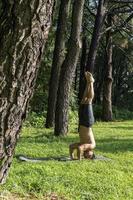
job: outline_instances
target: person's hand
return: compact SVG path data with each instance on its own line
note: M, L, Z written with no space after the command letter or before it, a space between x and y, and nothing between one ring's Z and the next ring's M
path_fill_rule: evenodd
M85 75L86 79L88 83L93 82L94 82L94 79L91 73L87 71L86 70Z

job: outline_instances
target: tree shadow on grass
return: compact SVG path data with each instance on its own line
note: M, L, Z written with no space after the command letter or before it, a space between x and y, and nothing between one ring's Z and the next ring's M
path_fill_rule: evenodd
M119 139L105 138L107 139L98 139L97 141L97 145L96 149L103 152L108 152L115 153L129 151L133 151L133 140L129 139L121 139L117 138Z
M18 142L22 143L39 144L48 144L50 143L54 145L54 143L60 143L67 144L69 147L69 144L79 141L78 134L74 134L69 137L55 137L52 132L48 134L43 133L39 132L38 134L38 132L33 136L21 136L20 141ZM133 141L132 139L120 138L106 138L102 139L97 139L96 142L97 143L96 150L98 150L102 152L108 152L115 153L129 151L133 151ZM117 128L120 128L123 129L122 125ZM132 128L130 127L123 127L126 129L127 128ZM117 127L113 127L114 128L115 128Z
M126 131L128 131L132 130L133 132L133 126L128 126L130 127L126 126L110 126L104 127L104 126L99 128L102 129L102 130L109 129L116 129L116 130L120 129L124 131L128 130ZM98 128L100 127L95 127L95 129L100 129Z
M39 133L33 136L21 136L20 140L19 141L19 142L24 143L39 143L37 144L41 143L45 144L50 143L60 142L67 143L69 144L77 141L78 135L79 134L73 134L73 138L72 136L70 137L64 136L66 137L61 136L57 137L53 135L53 132L52 132L48 134L43 133Z
M49 161L73 161L68 157L64 156L56 157L53 156L49 157L37 157L33 158L35 157L31 157L24 155L15 155L15 156L19 161L28 162L32 162L37 163L35 162Z
M124 131L127 130L133 130L133 126L126 127L122 126L115 126L110 128L120 129L124 129Z

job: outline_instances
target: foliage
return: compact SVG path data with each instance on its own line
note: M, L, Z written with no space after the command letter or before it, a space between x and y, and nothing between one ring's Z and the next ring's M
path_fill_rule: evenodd
M122 48L122 47L116 45L113 52L113 105L117 106L119 108L123 108L133 111L133 100L132 102L133 96L133 92L132 88L133 84L133 76L132 55L132 51L133 45L129 38L126 41L126 46ZM115 40L119 41L120 40L118 36ZM124 37L123 40L124 41ZM124 46L124 42L123 43Z
M15 157L6 185L0 186L0 192L1 194L9 195L7 199L9 199L13 196L19 198L12 198L17 200L24 196L28 199L36 199L40 200L45 199L53 199L49 196L58 196L58 199L69 200L79 200L83 199L92 200L129 200L133 199L133 195L132 190L133 186L132 175L132 165L133 159L132 154L133 148L132 141L133 137L132 132L132 121L123 121L125 122L96 123L93 128L97 143L96 154L103 155L111 159L111 161L91 161L87 160L70 162L72 161L62 162L53 160L51 161L45 161L38 163L31 163L21 162ZM68 156L68 147L70 143L78 141L78 134L72 133L67 136L69 137L62 137L54 138L52 130L29 127L24 127L16 151L16 156L19 154L23 154L32 157L55 157ZM71 125L71 131L74 129Z
M28 115L28 116L25 122L24 121L24 126L27 127L42 128L44 128L46 117L46 112L42 113L30 112ZM70 107L69 112L69 123L74 126L78 124L78 112L76 110L72 110Z
M120 120L129 120L127 119L133 120L133 112L130 111L125 109L119 109L115 107L113 109L114 118Z
M77 95L77 91L76 91L73 89L70 94L70 101L69 105L71 109L71 110L76 111L74 110L78 110L78 103L77 105L78 100Z
M133 112L126 109L118 109L117 107L113 106L113 119L116 120L129 120L127 119L132 120L133 118ZM102 106L98 105L94 105L93 110L94 108L94 115L96 120L101 120L102 114Z
M127 30L123 28L118 31L120 25L129 15L123 13L115 16L114 20L113 37L113 84L112 101L113 105L119 108L124 107L125 109L132 110L133 106L133 100L132 102L133 94L132 88L133 82L132 78L133 74L132 59L132 48L133 46L131 34L133 32L129 28L132 24L131 19L128 23L127 28L130 30L126 31ZM38 76L35 91L30 106L30 110L37 113L43 112L47 110L47 101L48 95L49 81L51 70L52 61L54 46L55 38L55 34L57 26L57 21L60 1L56 1L55 11L53 17L53 22L47 43L44 57L43 57ZM104 75L104 67L105 57L104 53L105 51L105 41L106 39L105 34L102 34L102 38L100 42L99 49L97 55L95 70L94 74L95 78L95 90L99 95L95 94L97 102L100 95L102 100L102 86ZM85 0L85 4L83 22L82 31L82 35L86 36L89 45L91 38L94 24L96 9L96 2L90 1ZM77 66L78 74L76 85L76 91L71 91L71 97L70 106L72 110L77 109L77 98L78 90L79 78L80 70ZM71 26L71 20L72 2L70 5L71 9L69 15L67 31L67 38L69 38ZM112 9L117 10L117 4L112 5L110 2L109 6L109 10ZM68 45L66 41L66 46ZM103 27L106 29L106 26ZM129 6L128 5L123 6Z
M43 128L44 128L45 121L46 117L46 112L40 113L41 114L34 112L30 112L25 122L24 121L24 126L26 127ZM132 120L133 118L133 112L125 109L118 109L118 108L113 106L113 116L114 120ZM69 118L70 130L72 125L74 127L76 128L73 130L77 130L78 124L78 110L76 105L76 110L75 107L70 106L69 109ZM99 105L93 105L94 114L96 122L97 121L101 121L102 111L102 107Z
M29 114L25 122L24 121L24 126L27 127L42 128L44 127L45 122L45 118L43 117L47 114L45 113L37 114L36 112L33 112L29 113Z
M98 105L94 105L93 107L94 117L95 115L95 120L101 120L102 114L102 106Z

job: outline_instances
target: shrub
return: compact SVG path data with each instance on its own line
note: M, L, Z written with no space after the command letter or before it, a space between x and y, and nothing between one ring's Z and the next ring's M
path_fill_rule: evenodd
M29 114L24 124L24 126L32 126L36 128L43 128L45 123L45 116L44 118L45 114L43 113L39 114L34 112L33 112L29 113Z

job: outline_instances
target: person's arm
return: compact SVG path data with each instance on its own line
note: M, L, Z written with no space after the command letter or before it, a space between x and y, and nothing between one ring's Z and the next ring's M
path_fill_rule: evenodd
M94 86L93 88L94 79L91 73L87 72L86 71L85 75L87 82L85 90L83 96L81 103L82 104L91 104L94 97Z

